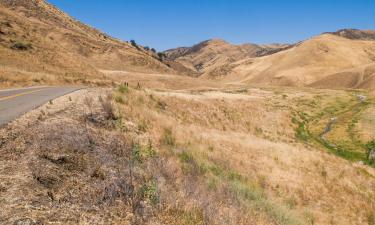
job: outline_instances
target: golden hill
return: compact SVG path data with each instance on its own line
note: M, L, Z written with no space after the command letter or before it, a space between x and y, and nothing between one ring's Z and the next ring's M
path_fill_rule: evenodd
M1 0L0 5L0 35L1 79L3 84L11 85L24 83L31 80L35 83L56 82L84 82L88 78L106 81L100 70L119 70L145 72L175 72L159 60L155 53L140 46L133 46L129 43L120 41L75 20L43 0Z
M289 45L272 45L262 46L253 44L233 45L221 39L212 39L200 43L191 47L185 47L173 49L165 51L168 59L173 60L180 63L186 67L201 74L209 73L215 70L216 68L236 62L245 58L262 56L274 53L285 49L289 47Z
M375 53L375 40L373 35L373 31L343 30L333 33L327 33L313 38L297 44L290 49L267 56L256 58L249 58L219 67L213 71L205 75L205 77L216 77L222 74L225 81L247 83L251 84L293 86L308 86L330 88L360 88L373 89L375 86L374 73Z
M244 83L257 85L290 86L308 86L322 88L356 88L375 89L374 71L375 55L375 31L366 31L351 29L345 29L334 32L326 33L292 45L255 45L251 44L239 45L232 45L222 40L211 40L203 42L190 48L176 48L165 52L168 58L198 72L202 78L217 79L232 83Z

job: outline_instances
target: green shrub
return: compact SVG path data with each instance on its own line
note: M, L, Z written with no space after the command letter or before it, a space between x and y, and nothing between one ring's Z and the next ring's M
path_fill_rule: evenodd
M125 94L123 93L128 93L129 91L129 90L128 86L124 85L120 85L118 88L118 90L119 92Z

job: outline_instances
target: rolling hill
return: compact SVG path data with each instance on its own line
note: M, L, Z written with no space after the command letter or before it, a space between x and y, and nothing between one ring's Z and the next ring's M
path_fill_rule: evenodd
M364 88L371 89L375 87L373 76L374 76L373 64L375 61L375 41L361 38L349 38L333 33L330 34L326 33L300 43L285 51L265 57L247 59L230 65L230 70L224 79L228 79L232 81L266 85L306 86L333 88ZM346 33L350 32L349 29Z
M0 49L2 81L10 85L17 84L31 80L35 83L54 82L85 82L85 80L105 80L100 70L119 70L145 72L176 73L176 72L160 60L154 52L145 48L115 39L72 18L52 5L43 0L1 0L0 5Z
M215 70L216 68L233 63L248 57L258 57L275 53L286 49L290 47L289 45L281 45L277 44L271 45L259 45L253 44L233 45L221 39L213 39L204 41L191 47L183 47L164 51L169 60L173 60L180 63L186 67L201 74L209 73Z
M322 88L356 88L375 89L374 79L375 45L375 31L366 31L351 29L345 29L334 32L325 33L293 45L255 45L251 44L239 45L232 45L222 40L211 40L203 42L190 48L179 48L166 51L168 57L200 73L202 78L215 79L233 83L244 83L258 85L289 86L306 86Z

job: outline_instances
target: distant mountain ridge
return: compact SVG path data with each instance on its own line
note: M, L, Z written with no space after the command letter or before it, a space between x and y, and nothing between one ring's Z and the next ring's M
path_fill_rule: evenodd
M205 41L191 47L178 48L165 51L167 57L186 66L198 72L202 78L217 79L227 82L245 83L261 85L305 86L331 88L356 88L375 89L375 72L374 68L375 62L375 31L371 30L343 29L335 32L327 32L307 40L290 45L275 44L271 45L257 45L253 44L233 45L219 39Z
M285 50L291 47L291 45L283 45L279 44L269 45L244 44L240 45L233 45L221 39L210 39L197 44L191 47L182 47L168 50L164 52L169 60L173 60L179 62L189 68L203 74L208 72L215 68L219 67L228 63L232 63L236 61L251 57L259 57L264 56Z
M326 33L331 34L354 40L368 40L372 41L375 40L375 31L373 30L367 30L349 29L342 29L335 32L328 32Z

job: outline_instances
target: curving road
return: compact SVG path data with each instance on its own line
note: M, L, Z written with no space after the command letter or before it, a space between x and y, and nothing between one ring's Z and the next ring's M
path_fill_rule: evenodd
M30 87L26 88L1 90L0 91L0 127L5 125L23 114L45 103L58 97L62 96L80 89L76 87Z

